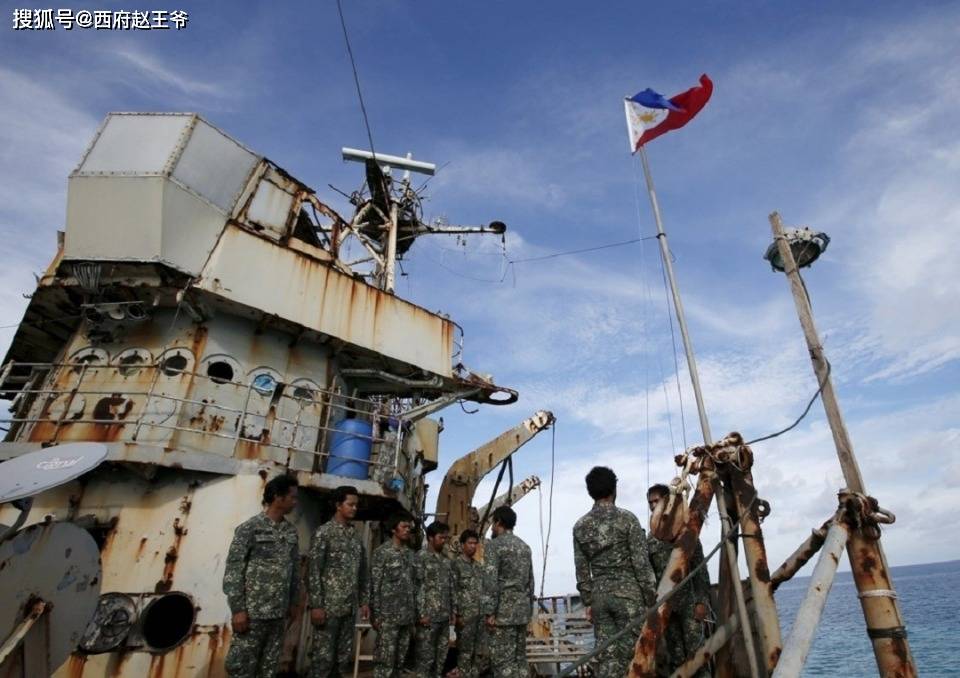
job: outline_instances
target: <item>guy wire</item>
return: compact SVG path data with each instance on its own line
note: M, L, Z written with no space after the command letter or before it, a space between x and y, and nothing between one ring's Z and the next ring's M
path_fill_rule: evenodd
M666 380L659 352L655 352L657 365L664 397L671 450L676 449L672 425L671 405L667 389ZM641 239L641 283L644 295L644 302L648 310L649 317L653 304L651 288L646 275L644 240L656 238L652 236ZM635 162L633 166L635 181L633 181L638 233L642 233L642 225L643 221L640 195L638 166ZM666 312L669 314L669 307Z
M545 579L547 568L547 564L552 526L555 465L556 421L552 424L551 451L551 459L550 482L548 496L548 517L546 538L544 542L540 595L541 600L544 597Z
M352 50L341 4L341 0L337 0L337 7L347 50L351 64L353 75L364 122L372 155L376 158L375 148L368 117L361 89L358 73L354 56Z

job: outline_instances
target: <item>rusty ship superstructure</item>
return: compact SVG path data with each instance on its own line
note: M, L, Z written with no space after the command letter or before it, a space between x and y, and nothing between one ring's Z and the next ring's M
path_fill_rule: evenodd
M329 515L324 495L342 483L359 488L365 539L376 544L376 522L398 508L423 513L425 474L436 467L440 423L429 416L455 402L513 403L517 394L463 368L459 328L452 319L426 310L393 294L392 264L418 234L436 230L419 222L408 209L409 181L397 188L377 158L367 159L368 196L355 196L353 218L346 219L318 199L312 189L195 114L116 113L108 115L69 180L66 223L54 259L40 278L3 364L0 389L12 402L0 461L50 446L93 441L107 446L106 461L93 472L35 496L25 526L68 522L85 528L97 543L102 569L96 613L69 659L47 657L56 676L220 676L229 639L229 610L219 587L233 527L258 511L264 480L282 472L295 474L303 490L295 519L304 551L314 528ZM303 671L309 626L298 618L286 634L284 669ZM363 274L341 257L342 244L352 237L366 250L373 267ZM340 445L349 421L363 455ZM13 524L17 511L9 503L0 507L0 523ZM12 655L0 673L28 672Z

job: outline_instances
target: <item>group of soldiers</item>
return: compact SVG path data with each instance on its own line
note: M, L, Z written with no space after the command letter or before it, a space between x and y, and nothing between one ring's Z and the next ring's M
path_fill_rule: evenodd
M480 534L470 529L459 535L460 551L452 560L446 554L450 528L438 520L425 528L425 546L417 553L409 545L414 526L413 518L404 512L393 515L384 524L389 538L374 550L368 571L366 551L354 523L358 506L358 490L342 485L332 494L336 513L316 530L310 545L307 581L312 637L309 674L315 678L351 674L357 614L377 631L374 659L374 678L399 677L412 640L417 678L445 676L451 624L456 629L457 653L456 672L463 678L478 676L480 649L487 649L494 678L524 678L528 675L526 637L534 600L534 582L530 547L513 533L517 514L505 505L492 514L493 540L486 545L483 565L476 560ZM577 585L599 647L605 645L596 658L596 674L602 678L621 678L627 674L643 611L655 602L657 584L667 564L674 543L647 535L634 513L616 506L617 477L609 467L593 467L584 480L595 505L572 528ZM299 599L299 549L297 531L284 517L297 505L297 483L290 476L280 476L266 483L263 498L265 510L237 527L227 558L223 587L232 615L233 639L225 662L230 676L272 678L278 668L286 619L294 613ZM702 568L674 599L672 613L658 653L658 667L669 674L702 643L709 612L709 578ZM670 494L666 485L653 485L646 495L652 513ZM698 542L690 567L694 568L704 556Z
M489 651L491 671L496 678L525 678L528 674L524 639L535 599L531 549L513 533L517 514L507 506L492 512L493 541L487 544L483 566L475 559L480 539L477 531L465 530L459 537L460 551L452 561L445 553L450 530L442 521L427 525L425 547L415 553L409 545L415 522L405 512L393 515L383 524L390 537L374 550L368 572L366 552L354 524L359 498L357 489L343 485L333 492L335 515L316 530L310 543L307 580L312 636L309 673L313 678L351 674L357 614L375 629L374 678L399 677L412 640L414 644L415 669L418 678L434 678L445 674L451 625L457 630L457 671L462 678L476 678L481 648ZM237 527L227 558L223 586L232 615L233 636L225 665L229 676L273 678L279 665L286 619L294 614L298 601L299 550L296 529L284 518L297 504L297 484L290 476L278 476L265 485L263 499L265 510Z

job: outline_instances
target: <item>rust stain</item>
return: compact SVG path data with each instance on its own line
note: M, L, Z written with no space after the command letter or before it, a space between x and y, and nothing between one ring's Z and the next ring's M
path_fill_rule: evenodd
M237 446L236 457L243 459L256 459L259 457L260 447L260 442L242 438L237 441Z
M139 544L135 556L135 560L139 560L143 553L145 547L147 543L147 537L142 537L139 542Z
M222 671L225 661L228 644L230 637L230 630L227 624L220 627L218 631L211 631L209 635L208 654L209 652L208 669L208 675L214 675L218 670Z
M162 576L155 586L155 592L162 593L170 591L172 587L176 564L178 557L182 539L186 535L188 531L181 522L179 516L173 520L173 528L174 538L173 543L167 551L164 558L164 566ZM189 499L189 495L184 497L181 501L180 509L182 513L187 514L192 504Z
M192 337L190 349L191 349L196 360L199 361L203 354L208 335L208 328L204 325L196 327Z
M130 656L128 652L118 652L112 654L108 665L109 671L109 676L112 677L120 676L123 670L123 666Z
M130 412L133 406L133 401L125 397L119 393L114 393L110 396L102 398L95 404L93 411L93 418L99 421L111 421L125 419Z
M162 578L155 584L155 592L162 593L170 591L172 587L172 583L176 562L178 558L178 551L176 546L171 546L166 553L164 560L164 565Z
M81 678L84 672L85 665L87 660L87 656L79 653L69 655L65 668L65 674L71 678Z
M149 676L159 678L163 673L165 659L165 655L161 654L157 654L152 657L150 663L150 667L148 673Z
M185 651L189 643L192 646L195 637L191 637L188 641L176 648L174 659L174 669L173 676L182 676L181 666L184 658Z
M770 575L766 559L762 555L756 560L754 573L758 580L767 584L770 580Z

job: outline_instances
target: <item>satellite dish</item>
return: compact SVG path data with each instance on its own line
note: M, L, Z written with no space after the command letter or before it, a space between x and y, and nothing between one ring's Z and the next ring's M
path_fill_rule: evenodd
M0 503L11 502L38 494L73 480L95 468L106 458L107 450L105 445L97 443L68 443L47 448L18 456L0 464Z
M24 620L35 602L42 601L47 604L39 623L43 623L46 636L46 661L50 674L77 648L88 622L96 611L101 584L101 570L98 545L87 531L71 523L53 523L31 525L0 545L0 625L0 639L7 639ZM10 657L16 663L19 651ZM28 634L39 633L35 626Z

